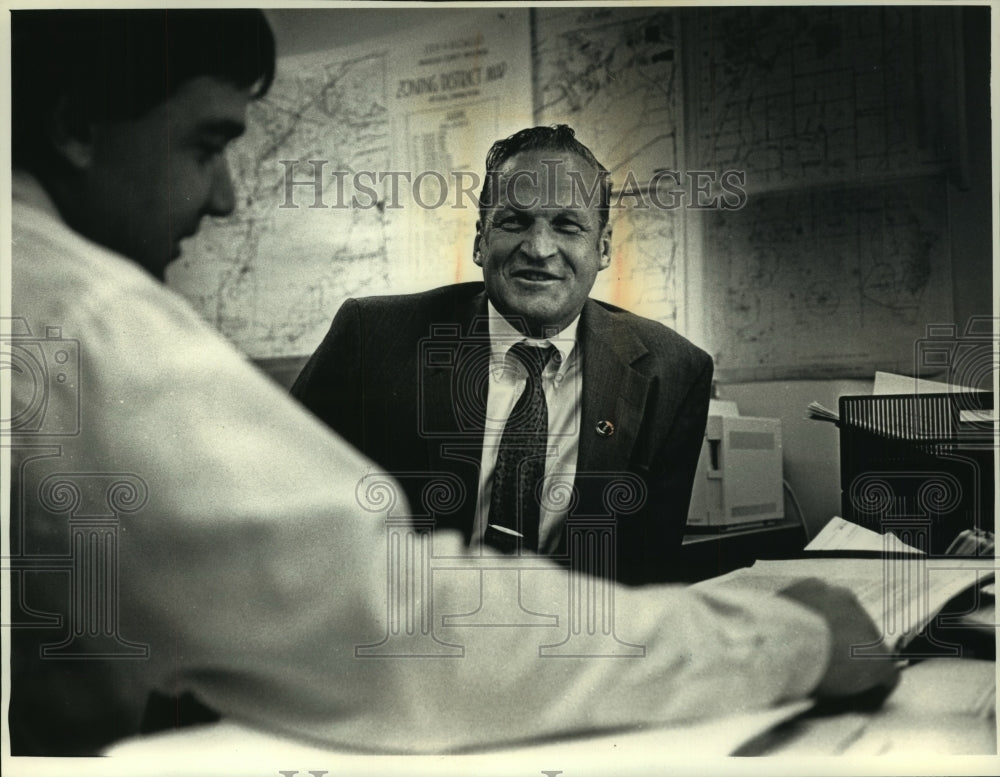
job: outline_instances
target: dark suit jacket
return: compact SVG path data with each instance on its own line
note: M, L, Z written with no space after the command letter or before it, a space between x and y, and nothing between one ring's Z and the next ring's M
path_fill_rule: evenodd
M338 312L327 335L294 384L293 394L337 432L400 480L413 514L433 517L436 528L455 528L470 537L474 519L488 382L489 342L485 293L481 282L444 287L420 294L347 300ZM672 579L671 560L680 547L694 475L705 429L713 367L708 355L665 326L596 300L587 300L581 318L577 339L583 355L583 388L575 499L570 518L614 517L617 558L613 577L630 584ZM611 421L615 432L606 436L596 432L601 421Z

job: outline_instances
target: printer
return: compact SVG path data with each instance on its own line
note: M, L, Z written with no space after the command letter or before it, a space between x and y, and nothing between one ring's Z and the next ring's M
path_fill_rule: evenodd
M711 400L705 435L694 483L687 525L690 530L719 531L777 520L784 516L781 424L780 419L741 416L734 401Z

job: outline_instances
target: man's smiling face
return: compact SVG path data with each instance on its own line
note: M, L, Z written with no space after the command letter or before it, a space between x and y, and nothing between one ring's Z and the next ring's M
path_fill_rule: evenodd
M482 267L487 294L498 311L519 328L526 323L529 334L540 335L549 330L561 331L580 313L599 272L608 266L610 259L610 228L602 225L601 212L587 201L587 192L593 191L599 172L576 153L540 150L521 152L508 159L498 171L496 203L477 226L473 260Z

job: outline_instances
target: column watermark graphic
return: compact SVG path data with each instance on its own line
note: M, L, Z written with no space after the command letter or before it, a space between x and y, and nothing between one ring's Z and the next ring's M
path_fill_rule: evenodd
M618 522L637 512L646 504L647 493L645 483L636 475L629 473L577 473L577 480L597 481L601 485L604 514L573 516L572 511L567 519L568 565L568 620L566 637L558 643L540 646L538 654L542 657L614 656L619 657L645 657L645 647L619 639L615 629L616 542Z
M433 511L454 509L460 502L462 484L458 479L445 473L438 473L429 478L423 473L390 477L380 474L368 475L357 484L356 493L359 504L367 511L384 515L386 530L386 633L378 643L355 646L355 656L361 658L406 657L461 657L465 654L461 646L443 642L434 633L432 548L434 524ZM403 511L406 499L399 486L408 479L419 478L425 497L425 512L411 515Z
M354 647L358 658L459 657L466 655L459 641L460 628L560 628L564 636L557 642L537 642L539 657L645 657L645 647L619 638L615 626L615 542L618 522L644 506L646 489L639 478L628 473L591 473L589 478L602 480L607 514L567 518L567 540L564 552L547 556L534 554L502 555L497 554L443 555L434 554L435 509L455 505L456 482L439 472L365 476L357 485L358 502L368 511L382 515L385 521L387 606L384 637L377 642ZM470 613L436 613L433 590L435 573L463 573L462 582L479 603ZM563 569L568 605L558 612L536 612L526 603L532 592L531 572L549 573ZM406 497L400 485L410 480L419 481L429 498L421 505L420 515L406 515L401 509ZM434 494L448 494L447 503L435 498Z
M128 641L119 631L119 566L118 549L121 515L138 513L148 500L148 488L142 479L130 473L58 473L45 479L40 486L39 501L50 512L68 516L70 553L70 631L62 642L42 645L42 657L77 658L147 658L149 653L148 645Z

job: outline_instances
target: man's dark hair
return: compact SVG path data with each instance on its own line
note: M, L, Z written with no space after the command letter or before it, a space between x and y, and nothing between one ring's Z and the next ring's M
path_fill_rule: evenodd
M499 170L506 161L519 153L529 151L546 151L575 153L596 169L599 179L597 207L599 211L601 229L607 224L610 204L611 184L610 173L596 158L589 148L576 139L574 130L566 124L547 126L540 126L524 129L505 139L496 141L489 150L486 159L486 174L479 200L480 219L486 224L486 210L494 205L494 196L499 190ZM578 192L584 197L590 190Z
M12 52L12 150L14 165L31 169L50 162L48 122L58 101L65 97L76 116L99 122L135 119L172 96L182 84L198 76L215 76L241 89L250 89L252 98L261 97L269 88L275 73L275 40L267 20L260 10L226 9L140 10L19 10L11 12Z

